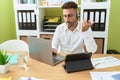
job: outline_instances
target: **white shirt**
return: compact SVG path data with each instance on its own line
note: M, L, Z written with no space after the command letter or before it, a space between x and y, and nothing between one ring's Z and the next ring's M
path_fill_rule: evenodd
M95 53L96 49L97 51L97 46L92 35L92 31L90 27L87 31L83 32L81 30L82 27L80 22L78 22L78 24L76 28L72 33L72 31L68 29L67 25L64 23L63 23L58 26L57 27L53 37L52 44L52 48L56 49L58 52L62 52L66 53L70 52L71 53L78 53L85 52L84 48L84 44L86 46L86 50L89 52Z

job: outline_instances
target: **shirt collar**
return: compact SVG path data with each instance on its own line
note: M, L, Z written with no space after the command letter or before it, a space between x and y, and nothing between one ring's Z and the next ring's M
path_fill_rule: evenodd
M81 23L79 21L77 26L76 29L76 30L80 30L81 28Z

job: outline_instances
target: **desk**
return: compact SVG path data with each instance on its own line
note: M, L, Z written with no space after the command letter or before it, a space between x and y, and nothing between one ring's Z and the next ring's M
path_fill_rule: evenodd
M71 73L66 73L62 66L64 63L65 62L60 62L62 63L55 65L57 66L51 66L41 62L35 61L37 60L29 59L28 71L25 72L25 69L21 68L17 65L12 65L7 73L3 74L0 74L0 77L10 77L10 75L13 79L14 80L18 80L18 78L22 76L27 77L31 77L31 76L44 79L49 80L91 80L91 78L89 72L92 71L120 71L120 66L111 67L102 69L97 69L82 71ZM93 58L109 56L110 54L93 54L92 57ZM117 58L120 59L120 55L114 54L114 55L110 55L113 56Z

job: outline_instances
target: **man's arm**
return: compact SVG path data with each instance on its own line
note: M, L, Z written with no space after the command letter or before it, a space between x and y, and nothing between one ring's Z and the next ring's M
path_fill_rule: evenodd
M97 45L93 37L92 31L90 27L87 31L83 32L84 40L84 42L87 52L90 52L95 53L97 49Z
M58 27L57 27L52 40L52 51L53 53L57 53L58 47L59 47L59 43L60 39L59 41L60 36L59 35L59 31Z
M93 22L92 22L88 20L89 21L85 20L87 21L84 20L82 23L82 31L83 33L85 46L87 51L90 52L95 53L97 49L97 45L93 37L93 36L92 32L91 27L93 24Z

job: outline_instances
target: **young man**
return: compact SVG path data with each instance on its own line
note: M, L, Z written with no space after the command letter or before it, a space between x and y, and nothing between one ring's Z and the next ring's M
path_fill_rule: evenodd
M97 46L92 35L92 32L91 27L93 23L91 21L83 20L82 22L78 22L78 10L77 10L78 8L76 3L74 2L66 2L65 5L64 3L62 7L63 11L63 15L65 23L63 23L58 26L57 27L53 37L52 43L53 53L61 52L66 53L78 53L85 52L84 47L85 45L87 52L89 52L95 53L96 49L97 51Z

